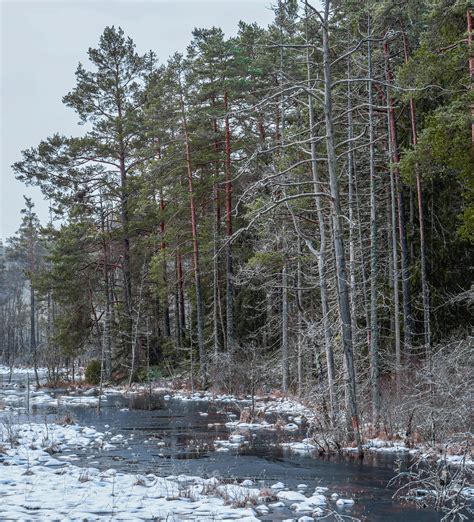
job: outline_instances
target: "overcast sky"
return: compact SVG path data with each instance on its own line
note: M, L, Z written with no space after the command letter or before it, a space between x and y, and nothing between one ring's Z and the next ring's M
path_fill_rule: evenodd
M20 211L23 206L23 194L33 197L39 217L44 221L48 217L47 205L38 189L26 187L15 179L10 165L20 159L20 151L38 144L40 140L56 132L68 135L80 133L75 113L61 103L62 96L73 88L75 80L74 73L79 61L87 63L86 49L96 45L105 25L121 26L135 41L138 52L143 53L150 49L156 52L161 62L176 51L184 51L191 38L191 32L194 27L220 26L228 36L235 34L238 21L256 22L265 27L273 20L270 0L207 0L150 0L146 2L117 0L45 1L0 0L1 46L0 79L1 115L0 140L0 238L4 239L14 234L20 224Z

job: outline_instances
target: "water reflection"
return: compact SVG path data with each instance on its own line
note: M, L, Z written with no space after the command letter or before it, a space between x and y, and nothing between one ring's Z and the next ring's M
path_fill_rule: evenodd
M249 430L239 431L244 437L244 443L227 451L219 451L219 440L227 440L231 430L225 425L239 414L238 408L230 403L212 403L204 401L165 400L164 394L146 395L131 394L129 398L118 395L109 395L98 412L96 407L66 406L60 402L50 406L32 405L31 419L55 421L69 412L76 421L122 438L116 449L111 451L90 450L86 451L69 450L68 454L76 454L73 464L99 467L103 469L113 468L130 473L154 473L162 476L181 474L213 476L240 480L251 479L262 487L280 481L295 489L300 483L308 484L308 492L319 486L328 486L330 491L357 499L354 507L342 512L365 520L376 521L435 521L441 518L435 512L419 510L392 500L393 490L387 488L387 482L394 476L395 457L384 454L368 454L363 462L354 457L293 455L282 449L279 443L302 439L302 431L289 433L282 430ZM295 516L288 508L265 515L261 520L280 520ZM50 391L59 398L65 391Z

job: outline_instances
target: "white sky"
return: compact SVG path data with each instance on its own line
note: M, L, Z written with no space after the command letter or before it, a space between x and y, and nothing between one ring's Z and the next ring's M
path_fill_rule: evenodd
M6 238L14 234L20 224L20 211L23 206L23 194L33 197L39 217L44 222L48 216L47 204L37 188L26 187L15 179L10 165L20 159L20 151L37 145L41 140L56 132L67 135L80 134L81 128L77 126L78 119L73 111L62 104L61 98L74 87L74 73L79 61L87 65L87 48L96 46L104 27L108 25L121 26L127 35L132 37L140 54L152 48L162 63L176 51L184 51L190 41L192 28L218 26L228 35L235 34L238 21L255 22L264 27L272 22L271 0L173 0L126 1L120 0L42 1L0 0L0 83L1 115L0 138L0 238Z

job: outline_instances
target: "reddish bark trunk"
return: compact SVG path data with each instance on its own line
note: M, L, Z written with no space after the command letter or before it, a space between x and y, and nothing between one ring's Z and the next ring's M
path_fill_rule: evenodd
M424 342L428 348L431 344L430 309L429 291L427 279L426 254L425 243L424 217L423 202L423 197L421 185L421 180L418 167L416 167L416 178L417 198L419 225L420 248L421 268L422 297L423 303L424 329ZM417 144L417 135L416 116L414 100L411 96L409 101L412 139L412 144L415 148ZM403 42L405 63L408 63L408 43L406 33L403 31Z
M164 216L165 206L163 194L162 190L160 190L160 208L162 216L160 223L161 243L162 265L162 270L163 272L162 277L164 294L163 298L164 304L164 328L165 336L170 337L171 333L170 317L168 295L167 270L166 253L165 230L165 223Z
M474 66L473 43L473 36L474 24L473 20L472 9L468 7L467 14L467 24L468 38L469 60L469 70L471 85L471 89L474 89ZM474 102L471 106L471 122L472 144L474 148Z
M394 171L396 184L397 196L398 224L400 238L401 254L402 280L403 307L405 347L405 352L410 353L412 345L412 322L411 303L409 287L409 274L408 251L407 237L405 217L405 207L402 187L400 178L399 167L400 158L396 135L395 112L393 99L390 95L388 100L389 112L389 120L392 150L392 160L394 164ZM391 85L393 78L389 63L389 52L388 43L384 41L384 51L387 64L387 83Z
M234 335L233 286L233 269L232 248L230 240L233 232L232 221L232 191L233 189L231 175L231 153L230 130L229 115L228 92L225 90L224 97L225 123L225 172L226 198L225 202L226 224L226 320L226 331L227 349L231 350L235 341Z
M185 140L185 154L188 183L190 209L193 250L193 262L195 281L196 305L197 333L199 351L201 383L204 387L207 377L207 369L204 338L204 329L203 304L199 257L199 245L197 227L193 175L192 157L191 153L189 133L185 109L183 93L180 91L180 99L182 118L183 131Z
M186 330L185 303L184 294L184 282L182 262L181 253L178 247L177 254L177 273L178 291L179 313L179 324L183 337Z

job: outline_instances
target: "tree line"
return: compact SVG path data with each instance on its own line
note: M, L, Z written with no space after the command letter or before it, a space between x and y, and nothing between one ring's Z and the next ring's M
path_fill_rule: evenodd
M432 372L440 363L449 376L453 366L466 379L472 318L473 159L472 86L472 12L467 2L450 0L329 1L317 3L280 0L270 27L240 22L236 36L227 38L219 27L194 29L187 51L159 65L153 52L139 55L132 40L119 27L106 27L97 47L88 49L88 64L77 67L75 87L62 99L78 116L84 132L77 136L54 135L24 152L13 168L18 180L40 187L50 206L50 223L41 227L28 198L19 232L7 243L1 271L2 354L5 361L41 362L53 368L99 359L104 380L141 380L160 375L190 375L193 383L234 392L277 389L311 399L320 413L321 429L352 440L360 448L364 425L391 430L401 421L410 433L415 413L426 426L426 438L435 438L441 423L435 413L447 406L438 393L451 378Z

